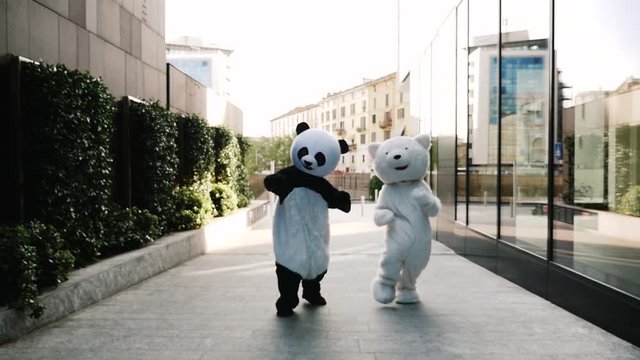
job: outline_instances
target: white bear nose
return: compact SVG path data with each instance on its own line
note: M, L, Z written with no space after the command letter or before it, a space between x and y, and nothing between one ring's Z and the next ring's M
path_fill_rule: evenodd
M401 155L397 155L393 156L394 159L397 160L401 158Z

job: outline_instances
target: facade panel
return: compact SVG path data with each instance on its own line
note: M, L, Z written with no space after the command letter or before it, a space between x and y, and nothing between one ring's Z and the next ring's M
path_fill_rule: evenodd
M476 263L636 344L640 344L640 237L636 234L640 228L640 46L638 42L640 3L630 0L596 0L577 3L570 1L462 0L448 17L455 17L455 36L448 36L452 29L449 18L443 19L435 37L425 40L426 47L411 69L411 75L417 77L411 95L413 114L420 118L422 131L433 135L431 182L436 193L443 201L443 209L437 221L436 238ZM454 178L455 223L450 227L452 216L448 207ZM451 49L455 49L455 58L446 59ZM455 91L451 92L449 84L455 84Z

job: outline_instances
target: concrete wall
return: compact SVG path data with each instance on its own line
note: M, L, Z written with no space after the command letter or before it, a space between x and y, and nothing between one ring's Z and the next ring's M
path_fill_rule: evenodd
M243 113L241 109L232 103L225 97L217 95L214 90L205 86L181 71L172 65L168 65L168 69L169 92L168 99L171 110L178 112L197 114L208 122L211 126L226 126L236 133L243 134Z
M207 88L203 85L171 65L168 65L168 74L169 88L168 101L172 110L184 113L194 113L206 119L207 113Z
M156 99L164 104L166 96L164 28L165 24L165 0L0 0L0 54L9 53L48 63L61 63L72 69L88 71L96 77L101 77L116 97L129 95L144 99Z

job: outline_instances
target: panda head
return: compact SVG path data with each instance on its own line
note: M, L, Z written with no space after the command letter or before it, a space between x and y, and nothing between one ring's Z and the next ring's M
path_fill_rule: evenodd
M294 165L298 169L313 176L324 177L330 174L336 167L340 159L341 154L348 152L348 144L342 139L338 140L328 132L320 129L310 129L308 123L302 122L296 126L296 136L291 146L290 155Z

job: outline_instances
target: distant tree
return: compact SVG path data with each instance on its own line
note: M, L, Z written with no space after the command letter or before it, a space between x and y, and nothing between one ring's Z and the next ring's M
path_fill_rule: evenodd
M293 137L280 137L272 138L262 137L260 138L247 139L250 147L245 158L245 164L248 174L252 174L270 170L270 161L275 161L275 165L276 171L291 164L289 153Z

